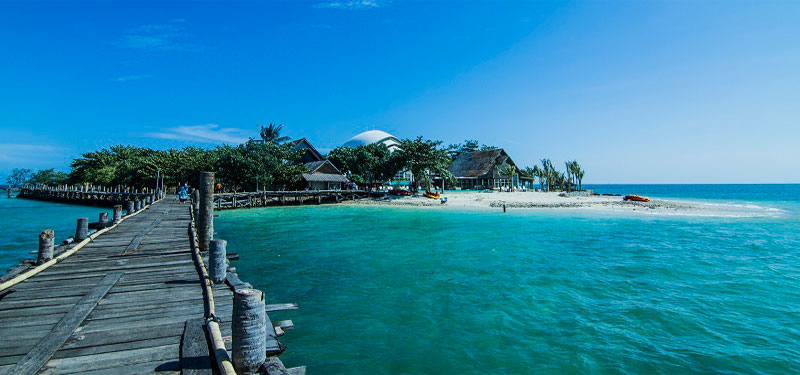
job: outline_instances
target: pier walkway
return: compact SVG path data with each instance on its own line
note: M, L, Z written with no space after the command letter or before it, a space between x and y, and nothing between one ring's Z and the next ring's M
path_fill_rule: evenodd
M181 351L208 353L208 345L202 325L207 308L204 302L204 283L194 258L189 228L192 218L189 204L180 204L172 197L167 197L92 240L78 251L41 272L0 292L0 374L113 374L118 375L148 373L167 374L210 373L216 365L212 357L182 358ZM217 318L229 323L232 307L232 292L226 287L214 287L214 297ZM222 335L229 346L230 324L220 324ZM199 322L197 327L189 327L191 321Z

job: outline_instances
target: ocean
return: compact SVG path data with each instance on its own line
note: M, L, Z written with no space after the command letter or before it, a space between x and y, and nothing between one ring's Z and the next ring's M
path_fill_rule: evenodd
M754 216L683 216L585 210L543 210L475 211L330 205L222 211L215 221L217 237L228 240L228 251L239 253L240 260L232 262L243 280L266 292L267 303L297 302L301 309L269 314L273 320L291 319L296 327L280 340L288 348L281 358L287 366L307 366L310 374L623 374L800 374L800 193L800 185L586 185L600 193L636 194L698 202L716 207L752 210ZM7 263L35 249L36 234L45 226L58 224L74 231L74 219L82 214L94 219L99 209L36 202L10 203L0 199L0 216L8 228L18 228L0 249L0 260ZM26 203L33 207L8 209Z

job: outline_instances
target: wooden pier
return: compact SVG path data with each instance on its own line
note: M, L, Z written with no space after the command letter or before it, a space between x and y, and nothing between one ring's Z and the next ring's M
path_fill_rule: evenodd
M16 271L16 275L6 275L0 285L0 374L208 374L236 375L231 361L232 311L234 291L251 287L228 270L224 283L211 283L206 269L207 255L199 252L191 201L181 205L174 196L168 196L136 212L128 214L118 223L57 251L53 260ZM267 360L259 372L269 374L304 374L305 367L285 369L276 356L284 350L276 339L292 326L291 321L271 322L267 316ZM265 307L266 312L297 308L295 304L272 304Z
M214 194L214 207L219 210L226 209L247 208L288 205L306 205L332 203L337 203L342 201L385 196L386 192L381 192L358 190L321 190L315 191L312 190L308 191L268 191L250 192L220 193Z
M154 194L154 190L146 189L141 190L124 188L100 188L94 189L87 187L65 187L61 188L29 187L22 187L16 197L28 199L66 203L103 206L109 206L133 200L144 200L145 198Z

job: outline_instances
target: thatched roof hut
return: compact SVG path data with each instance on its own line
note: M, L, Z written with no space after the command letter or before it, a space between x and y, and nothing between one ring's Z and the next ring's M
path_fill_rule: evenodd
M457 156L448 170L455 176L457 183L457 187L465 189L489 189L518 184L518 176L514 176L510 181L507 176L502 176L498 173L498 169L505 164L516 165L507 153L502 149L487 150L464 153Z
M513 161L503 149L494 149L492 150L478 151L467 153L463 153L455 158L449 170L456 178L492 178L496 169L505 164L515 165Z

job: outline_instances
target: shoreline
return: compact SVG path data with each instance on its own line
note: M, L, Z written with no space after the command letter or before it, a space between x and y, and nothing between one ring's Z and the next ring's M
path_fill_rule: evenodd
M653 199L649 202L624 201L621 196L560 196L558 192L470 192L461 191L453 193L447 193L442 196L449 198L445 204L441 204L439 199L426 198L420 195L403 197L389 196L382 198L370 198L338 203L345 206L401 207L451 210L456 209L490 211L502 210L504 205L507 210L585 210L642 214L654 214L686 216L751 217L767 217L774 216L781 211L766 207L745 207L733 204L723 205L673 199Z

